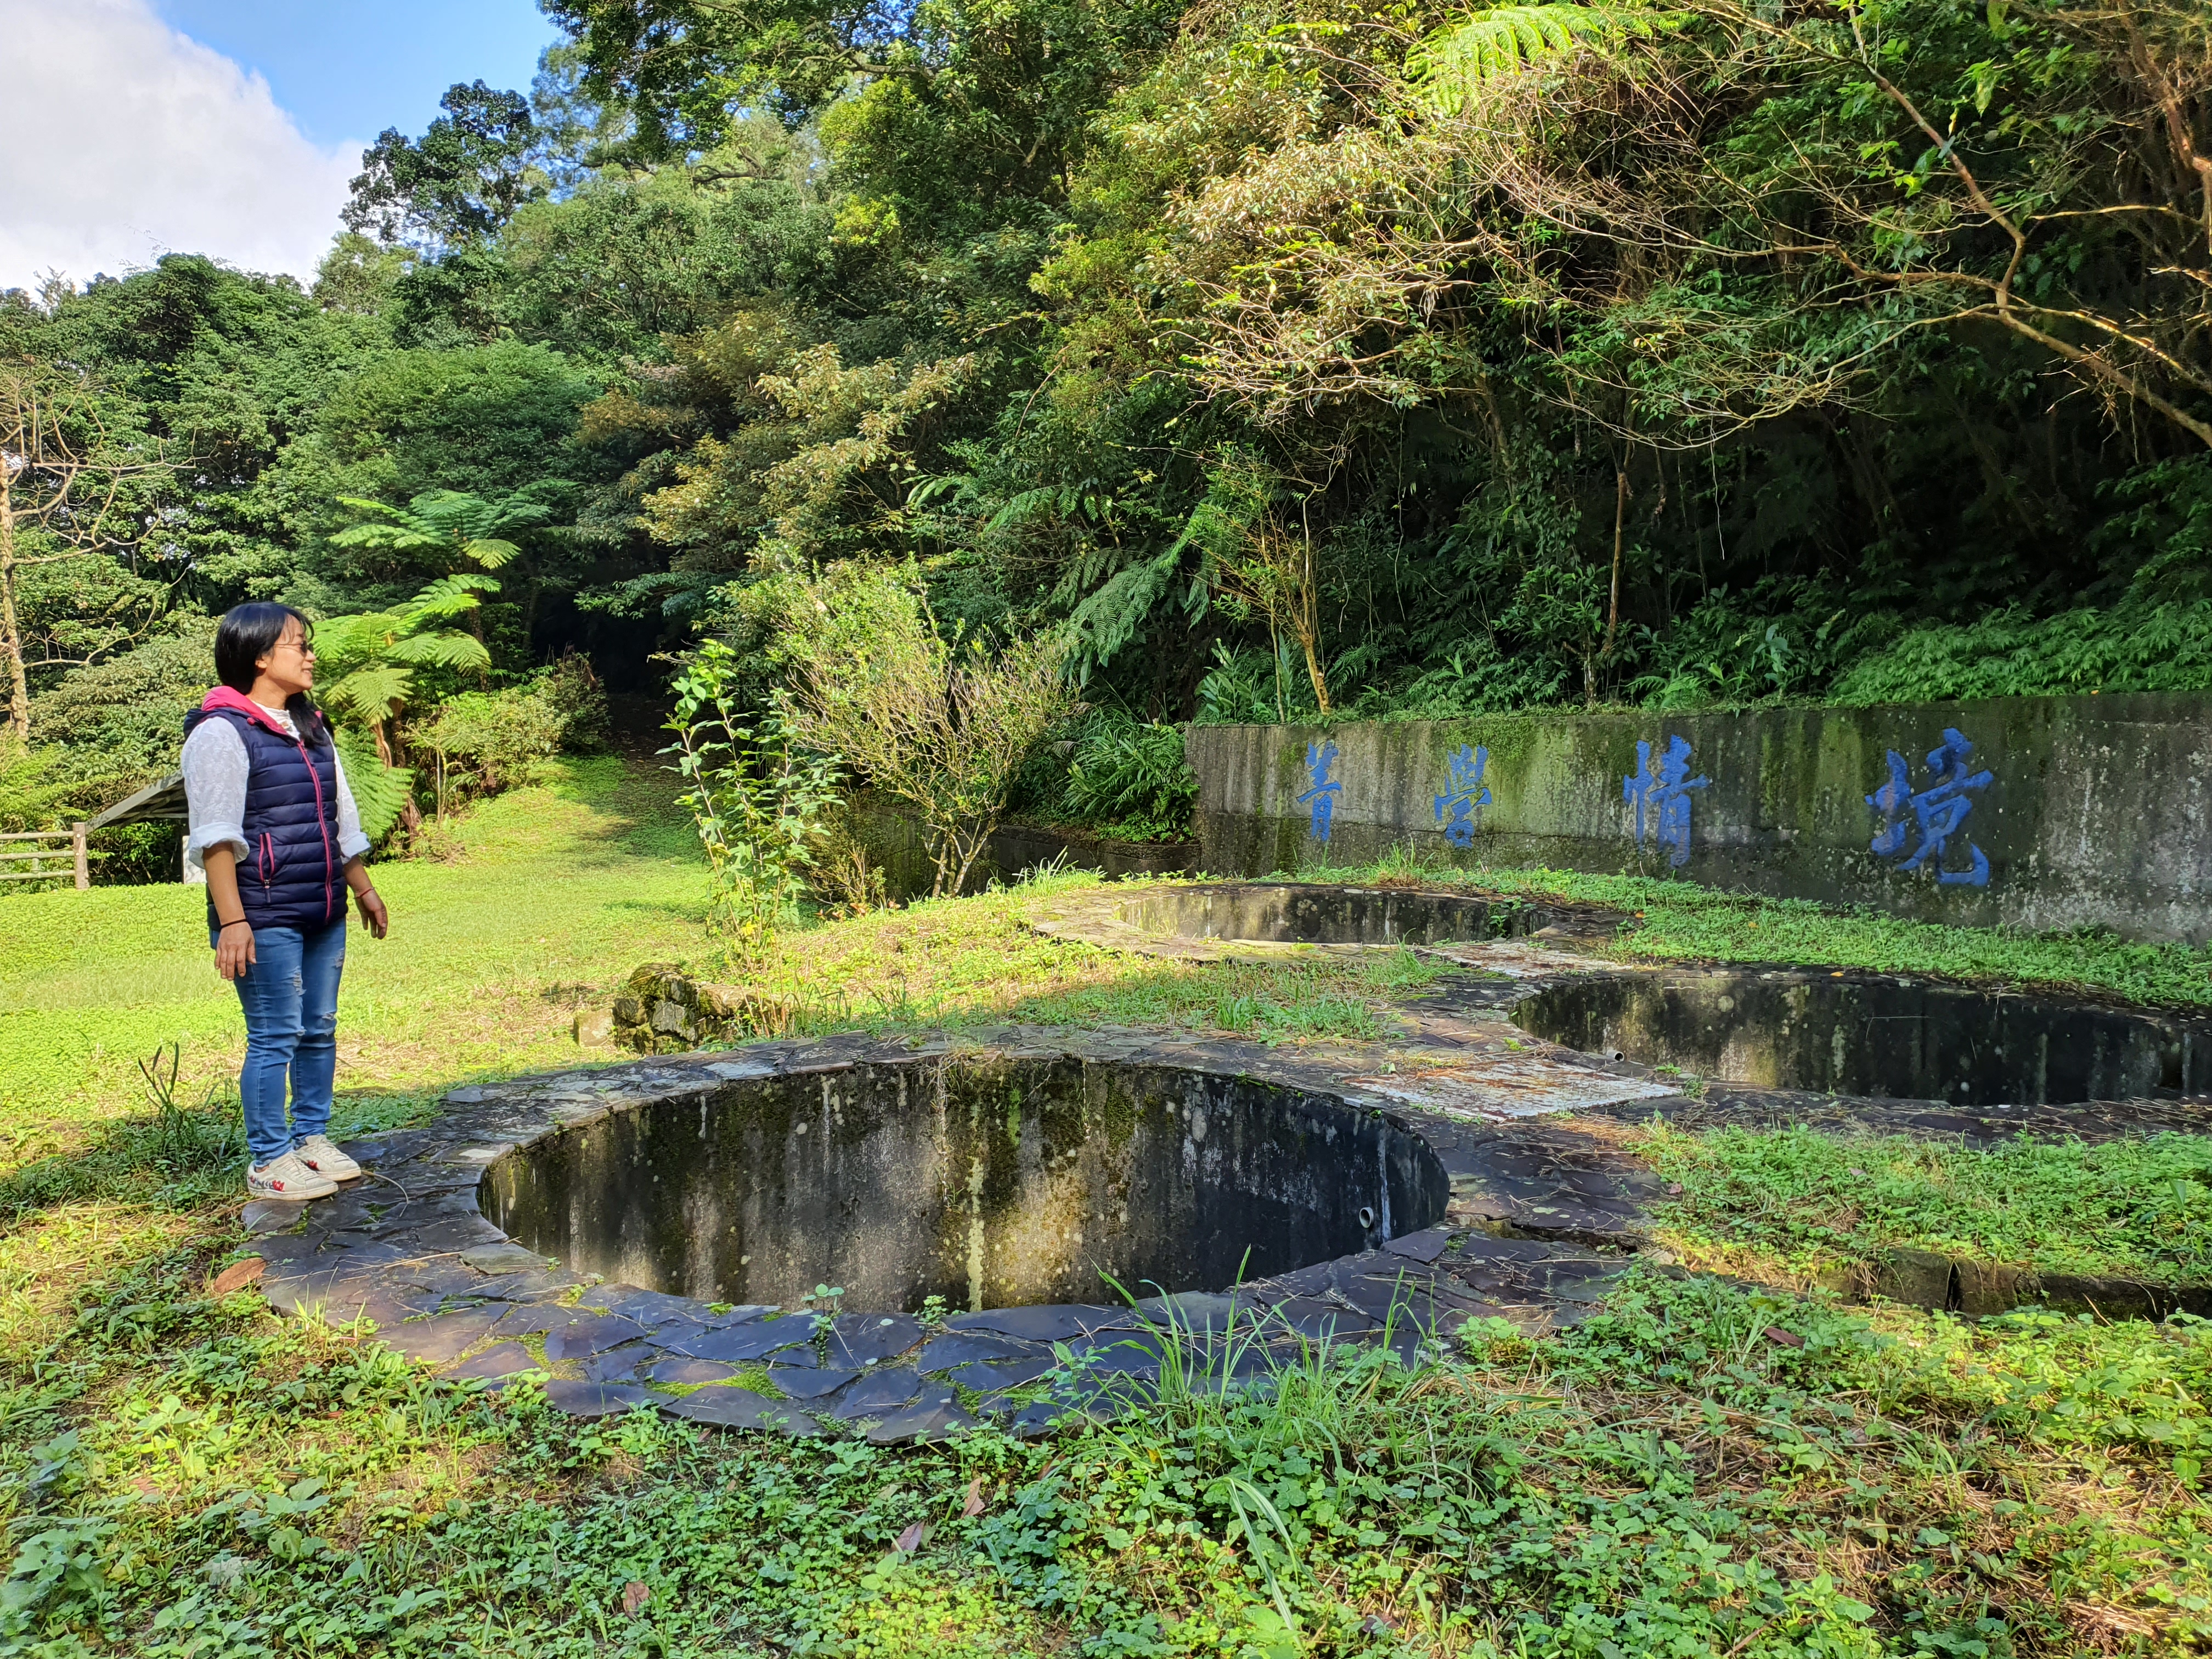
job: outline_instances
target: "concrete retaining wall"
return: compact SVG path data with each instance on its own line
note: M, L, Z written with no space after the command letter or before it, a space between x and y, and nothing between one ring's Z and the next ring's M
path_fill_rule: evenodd
M2101 927L2133 939L2203 943L2212 937L2212 696L2148 694L1725 714L1541 714L1335 727L1203 726L1190 730L1188 752L1199 776L1201 867L1214 873L1253 875L1372 861L1395 845L1462 866L1528 865L1664 875L1779 896L1865 903L1923 920L2047 929Z
M1132 842L1089 836L1078 830L1007 823L993 832L977 870L971 873L968 891L980 890L993 876L1006 881L1024 871L1059 860L1069 868L1097 870L1111 876L1176 874L1197 867L1200 849L1196 842ZM848 811L854 832L874 863L884 871L892 896L902 899L927 896L935 877L925 831L919 822L897 804L869 792L857 794Z

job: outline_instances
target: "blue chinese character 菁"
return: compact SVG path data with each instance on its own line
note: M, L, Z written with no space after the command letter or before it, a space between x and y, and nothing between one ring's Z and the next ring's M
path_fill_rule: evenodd
M1707 787L1711 781L1703 776L1690 778L1687 775L1692 750L1689 743L1678 735L1668 739L1665 756L1655 757L1650 742L1637 742L1638 770L1624 776L1624 801L1636 805L1636 839L1640 848L1644 842L1648 811L1653 839L1657 846L1672 848L1668 863L1677 869L1687 862L1690 854L1692 804L1688 791Z
M1317 748L1310 743L1307 747L1305 762L1310 787L1297 797L1298 804L1310 806L1310 832L1314 838L1325 843L1330 837L1335 798L1341 793L1344 787L1340 781L1330 781L1328 776L1340 753L1333 741L1326 741Z
M1486 748L1462 746L1456 754L1449 757L1449 778L1447 793L1434 796L1436 818L1447 823L1443 834L1452 845L1463 848L1472 846L1475 831L1473 811L1492 803L1492 793L1483 781L1488 757Z
M1872 852L1887 860L1904 854L1916 826L1920 842L1896 867L1905 872L1932 867L1939 884L1986 886L1990 874L1987 855L1969 841L1970 867L1961 870L1943 868L1948 839L1960 832L1974 804L1967 793L1986 789L1995 780L1989 769L1969 773L1967 768L1973 744L1956 728L1944 728L1942 744L1927 755L1927 764L1935 780L1929 789L1915 793L1911 790L1907 761L1894 750L1887 750L1889 781L1863 799L1883 817L1883 827L1870 843ZM1908 811L1914 823L1905 822Z

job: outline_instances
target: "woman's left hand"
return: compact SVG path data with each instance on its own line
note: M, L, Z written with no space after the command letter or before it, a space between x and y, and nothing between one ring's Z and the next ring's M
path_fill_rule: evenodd
M363 919L375 938L380 939L386 937L389 925L388 914L383 901L374 888L366 888L356 891L356 897Z

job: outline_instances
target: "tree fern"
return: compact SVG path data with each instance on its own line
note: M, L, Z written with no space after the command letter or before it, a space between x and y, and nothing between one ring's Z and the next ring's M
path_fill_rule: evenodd
M360 812L363 831L374 842L387 835L402 811L413 784L412 769L384 766L373 737L364 731L343 727L335 733L336 745L345 771L348 786Z
M340 497L337 502L364 519L332 537L335 544L404 550L441 550L492 570L520 556L520 548L506 533L545 528L554 513L537 492L546 486L532 486L494 501L453 489L432 491L416 495L405 510L366 498Z
M489 668L492 658L484 644L471 635L457 630L441 630L404 636L393 641L384 653L388 660L398 663L443 667L467 672L479 672Z
M1420 100L1440 116L1455 115L1482 84L1569 52L1577 43L1599 38L1652 33L1651 15L1631 8L1560 3L1507 5L1482 9L1431 33L1408 56L1406 72Z
M391 718L405 702L411 690L411 676L406 668L380 661L354 671L324 690L320 699L330 711L347 720L365 724L377 724Z

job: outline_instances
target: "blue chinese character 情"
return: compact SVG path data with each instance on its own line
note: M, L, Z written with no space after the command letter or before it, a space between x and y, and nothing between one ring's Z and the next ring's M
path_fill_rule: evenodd
M1475 835L1473 811L1492 803L1492 793L1483 781L1487 759L1487 748L1462 746L1456 754L1449 757L1449 780L1447 793L1434 796L1435 815L1439 821L1448 821L1443 833L1449 842L1462 849L1472 845Z
M1911 811L1919 835L1919 844L1896 867L1905 872L1933 867L1939 884L1987 885L1990 874L1989 860L1980 848L1969 842L1970 868L1948 871L1942 867L1948 838L1960 830L1974 804L1966 793L1987 788L1995 780L1989 769L1969 774L1966 769L1973 744L1956 728L1944 728L1942 745L1927 755L1927 764L1936 781L1928 790L1915 793L1911 790L1907 762L1894 750L1887 750L1889 781L1863 799L1883 816L1883 828L1872 839L1870 850L1885 859L1904 855L1911 834L1905 815Z
M1687 792L1709 787L1708 778L1686 776L1692 751L1688 742L1678 735L1669 738L1665 756L1655 759L1650 742L1637 742L1638 770L1624 776L1624 801L1636 805L1636 836L1639 848L1644 842L1648 809L1656 844L1672 848L1668 865L1678 869L1687 862L1690 853L1692 803Z
M1343 782L1329 781L1328 775L1340 753L1333 741L1325 741L1318 749L1310 743L1306 749L1306 763L1310 787L1296 798L1299 805L1310 805L1310 834L1317 840L1327 843L1330 836L1335 798L1343 792Z

